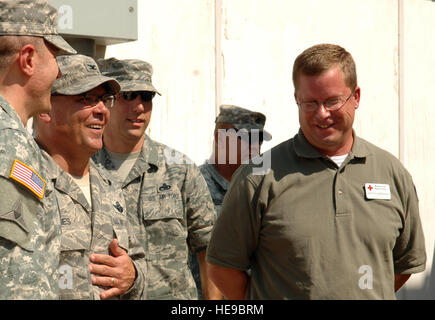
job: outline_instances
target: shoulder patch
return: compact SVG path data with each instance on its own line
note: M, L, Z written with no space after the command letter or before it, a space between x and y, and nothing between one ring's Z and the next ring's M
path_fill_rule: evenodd
M9 177L23 185L31 191L41 199L43 198L46 184L46 181L37 173L31 168L15 158Z

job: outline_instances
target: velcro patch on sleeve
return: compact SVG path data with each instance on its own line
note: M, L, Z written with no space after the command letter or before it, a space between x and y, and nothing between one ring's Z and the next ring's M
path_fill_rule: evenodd
M10 177L21 184L27 188L37 196L41 199L43 198L46 184L46 181L37 173L34 170L17 159L15 159L11 170Z

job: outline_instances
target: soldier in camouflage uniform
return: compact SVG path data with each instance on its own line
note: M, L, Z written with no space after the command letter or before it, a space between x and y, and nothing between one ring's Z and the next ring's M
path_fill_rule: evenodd
M153 96L157 91L151 83L152 69L151 64L138 60L119 60L113 58L98 61L101 70L104 75L116 78L121 83L121 92L111 112L110 120L104 133L104 147L92 158L99 164L105 167L110 173L119 177L126 203L130 221L138 238L144 247L147 261L148 299L197 299L196 286L187 263L189 250L197 254L201 263L205 263L204 258L215 217L212 201L203 178L195 164L184 155L160 143L151 140L145 133L151 114ZM203 264L200 272L206 271Z
M218 215L225 194L231 181L232 174L237 170L244 160L244 154L246 154L248 159L259 154L263 140L269 141L271 138L271 134L264 130L266 116L260 112L256 112L233 105L221 105L220 112L215 121L214 141L213 152L209 160L199 167L206 181L214 203ZM230 145L226 140L232 134L236 134L238 145ZM230 161L231 157L231 153L238 153L237 157L237 161ZM219 156L219 152L226 152L226 157L221 160ZM243 129L248 133L243 135ZM221 130L221 138L218 132ZM245 153L241 150L245 148ZM229 142L232 141L230 137Z
M249 159L260 153L261 145L264 139L267 141L271 139L271 135L264 129L266 118L264 114L236 106L232 105L221 105L219 114L216 118L215 123L213 152L209 160L199 167L208 187L215 207L216 214L219 215L223 200L230 184L232 175L240 166L246 158ZM195 256L189 254L189 265L191 269L198 288L198 296L201 297L201 286L198 262ZM232 157L235 161L231 161Z
M60 231L59 214L51 182L47 180L47 175L41 163L42 155L37 145L25 127L29 118L38 113L50 111L50 89L59 72L55 57L59 53L76 53L57 33L57 11L45 1L34 0L30 1L0 1L0 191L0 299L58 299L58 281L57 270L59 261Z
M61 216L61 253L59 271L60 276L59 283L61 299L105 299L120 295L124 299L143 298L145 283L145 269L144 250L130 229L125 211L126 207L121 191L114 188L114 183L90 161L91 155L102 147L102 135L109 113L108 108L112 108L116 93L120 90L119 83L114 79L102 76L95 61L89 57L81 55L70 55L57 57L62 76L53 85L51 102L53 106L49 114L42 114L34 118L36 141L44 150L44 155L49 174L47 178L53 182Z

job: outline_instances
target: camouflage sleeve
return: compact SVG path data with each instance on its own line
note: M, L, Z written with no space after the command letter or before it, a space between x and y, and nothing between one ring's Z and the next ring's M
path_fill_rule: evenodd
M205 249L208 245L215 218L214 205L206 183L202 175L196 165L192 164L188 168L184 185L182 191L186 209L188 229L188 244L191 251L195 253Z
M52 269L53 266L40 265L38 260L34 262L34 257L39 255L38 247L41 243L37 240L44 235L42 228L38 225L37 216L40 206L37 200L32 198L30 194L26 195L24 190L2 176L0 178L0 200L1 204L0 215L0 299L44 299L42 283L44 267ZM41 294L37 287L41 286ZM44 258L39 261L44 262Z
M60 237L56 208L51 206L54 198L46 188L42 199L38 198L29 188L18 182L13 180L10 176L12 166L15 159L19 160L24 164L33 169L44 178L47 178L39 169L39 163L36 150L28 143L27 138L20 130L0 130L0 266L0 299L58 299L57 280L58 248Z

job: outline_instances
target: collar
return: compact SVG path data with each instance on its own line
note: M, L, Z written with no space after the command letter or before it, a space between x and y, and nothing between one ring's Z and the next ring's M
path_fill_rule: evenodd
M19 129L27 131L22 122L16 111L6 99L0 94L0 108L3 109L5 113L11 117L18 126L12 123L7 124L15 129Z
M135 163L127 176L125 181L120 181L122 186L124 186L128 184L132 181L141 176L145 172L156 172L160 168L165 166L164 151L160 144L157 143L150 138L146 134L145 137L144 142L140 153ZM115 168L109 156L105 147L104 146L94 157L97 163L99 163L107 170L114 170Z
M78 203L85 209L89 212L93 211L91 207L79 186L74 182L72 177L57 164L53 159L45 150L41 148L41 150L48 177L52 182L55 189L67 195L72 199ZM93 182L99 177L100 181L102 177L98 175L100 172L96 170L96 166L91 161L90 165L89 174L90 184L92 185L91 189L91 193L95 192L94 191L95 185ZM97 191L97 193L103 194L103 190L102 192ZM103 179L107 184L107 179Z
M362 139L357 136L356 135L354 131L353 132L354 142L351 151L351 155L356 158L365 158L371 154L371 152L368 147L367 143Z
M46 169L47 177L47 179L51 180L55 180L60 174L61 169L58 165L48 153L38 144L40 148L43 160L44 159L45 160L44 165Z
M209 174L223 190L227 191L229 187L230 183L230 182L220 175L218 171L215 169L213 165L208 162L208 160L207 160L204 165L204 168Z
M294 146L296 154L301 157L306 158L320 158L324 157L315 147L310 144L304 135L300 128L294 139ZM354 140L352 148L350 152L350 156L357 158L364 158L371 154L366 143L360 138L356 134L354 130L352 130L352 133Z
M294 140L294 148L296 153L299 157L308 158L320 158L324 156L315 148L315 147L310 144L304 135L301 129L299 129L298 133L295 135Z
M143 146L141 151L141 155L138 157L142 157L146 163L151 164L157 167L159 167L163 165L163 155L160 154L158 146L149 136L145 134L145 137Z

